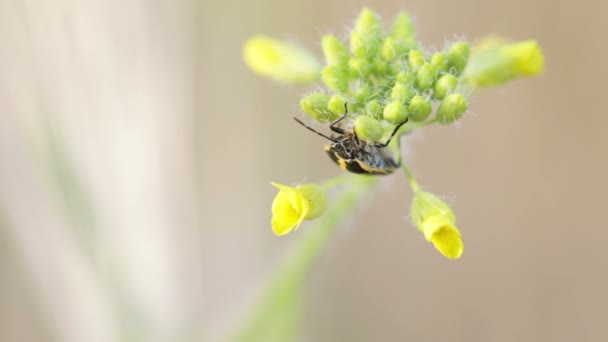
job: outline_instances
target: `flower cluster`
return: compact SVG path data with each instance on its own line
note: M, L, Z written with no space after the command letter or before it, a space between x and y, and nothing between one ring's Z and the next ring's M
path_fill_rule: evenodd
M360 137L368 141L376 142L395 125L408 120L413 123L418 122L436 121L442 124L449 124L460 118L467 109L467 102L463 80L465 68L470 56L470 48L468 43L463 41L456 42L443 51L430 54L425 52L415 40L415 31L410 18L405 12L396 17L388 34L385 33L381 20L372 10L364 9L359 16L350 35L350 49L334 35L323 36L321 44L327 65L321 70L321 78L330 93L320 92L312 93L301 100L300 104L304 112L317 121L331 122L344 113L344 103L348 102L350 111L353 117L365 116L366 120L355 120L354 125ZM433 107L437 108L432 119Z
M472 47L466 41L456 41L443 50L430 53L424 50L416 40L414 27L407 13L398 14L387 32L378 15L366 7L360 14L350 34L348 46L334 35L322 36L321 45L326 63L323 68L312 53L297 46L262 36L251 38L246 44L244 50L245 61L253 71L279 81L295 83L307 83L321 80L327 89L321 92L312 92L300 100L300 107L313 120L324 123L334 122L343 115L347 104L348 114L343 127L351 127L358 139L375 146L399 125L407 121L393 141L399 141L399 136L415 129L434 123L445 125L453 123L464 115L468 107L467 95L478 88L502 84L519 77L540 74L544 68L544 58L538 43L532 40L513 43L501 38L491 37ZM462 237L455 225L455 217L450 207L436 196L421 189L408 167L404 162L402 168L411 185L414 195L410 209L410 216L414 224L442 255L452 259L459 258L463 251ZM293 187L272 183L279 191L272 205L272 229L276 235L284 235L297 228L304 221L320 217L327 208L327 193L331 179L323 186L309 184Z

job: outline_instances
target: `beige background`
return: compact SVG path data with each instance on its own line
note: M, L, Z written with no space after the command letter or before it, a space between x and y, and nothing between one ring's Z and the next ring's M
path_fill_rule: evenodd
M270 204L275 192L268 181L293 183L321 181L341 172L322 152L322 141L294 123L299 100L310 88L279 85L251 74L242 63L241 44L256 32L291 39L319 52L319 35L330 32L343 36L364 3L390 20L398 10L409 10L416 18L420 40L430 49L458 37L475 40L490 32L516 39L537 38L546 54L546 75L474 94L469 113L457 126L432 127L409 139L407 156L423 187L452 199L465 241L465 253L459 261L446 260L430 247L407 221L410 193L401 174L385 178L359 212L335 235L307 281L303 341L607 341L608 235L606 220L608 117L606 113L606 5L599 1L462 1L414 0L405 2L287 1L52 1L0 0L0 341L130 341L217 340L240 316L299 234L277 239L269 230Z

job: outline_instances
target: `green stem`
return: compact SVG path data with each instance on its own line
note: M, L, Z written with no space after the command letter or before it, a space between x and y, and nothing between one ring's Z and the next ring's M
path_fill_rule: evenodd
M294 323L294 318L300 315L302 301L302 285L307 274L313 264L321 254L323 248L342 220L352 213L359 200L376 181L378 177L358 176L349 175L344 177L340 176L329 181L324 185L335 185L348 180L348 185L335 201L334 205L319 220L314 226L300 228L302 232L294 246L279 266L257 305L247 317L245 323L229 341L285 341L294 338L298 328Z
M328 191L332 188L339 185L342 185L349 182L353 180L353 176L349 174L344 174L346 175L341 175L333 177L326 181L322 186L323 190Z
M406 163L402 162L402 168L410 184L411 188L414 193L417 193L421 191L421 189L413 174L411 170L407 165Z

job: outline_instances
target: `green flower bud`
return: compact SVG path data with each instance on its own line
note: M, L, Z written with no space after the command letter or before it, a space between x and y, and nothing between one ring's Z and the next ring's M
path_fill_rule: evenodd
M435 65L438 69L440 71L447 71L447 64L446 59L444 53L439 52L434 54L433 54L431 58L431 64Z
M458 78L450 74L444 74L439 78L435 84L433 96L436 99L442 99L455 90L458 84Z
M361 12L355 24L355 28L351 33L351 50L355 57L367 57L374 56L377 52L382 41L383 31L382 23L378 15L369 9L365 7Z
M368 78L374 67L367 58L353 58L348 61L349 70L351 75L354 77L362 78L360 77Z
M354 95L358 102L364 103L368 101L372 94L372 89L369 87L365 85L359 85L359 87L354 91Z
M429 192L420 191L416 193L412 201L410 213L413 223L418 227L423 227L424 221L430 217L437 216L441 216L445 217L447 221L455 222L455 217L453 212L447 203L440 199L435 195Z
M381 123L377 120L371 117L367 116L359 116L354 123L354 128L358 136L364 140L372 142L376 142L381 139L384 134L384 129Z
M334 94L330 99L328 105L328 109L334 114L336 118L344 114L345 110L345 102L346 102L343 96L338 94Z
M350 55L348 50L344 43L337 38L333 35L325 35L322 39L321 44L324 55L328 65L335 64L343 64L347 63Z
M433 86L438 72L437 67L430 63L424 63L419 69L416 76L416 85L419 90L422 91L429 89Z
M464 70L468 61L470 53L470 48L468 42L457 42L452 45L446 52L446 58L448 70L454 69L459 76Z
M353 55L353 56L361 58L367 58L368 53L367 48L365 37L359 32L355 31L351 31L350 36L350 49Z
M467 109L467 100L462 94L456 93L446 96L440 105L437 111L436 116L439 123L444 125L452 123L462 117Z
M385 107L383 112L383 116L385 120L393 124L399 124L405 121L408 116L408 112L401 102L397 100L392 102Z
M367 115L378 119L382 118L382 112L383 108L382 107L378 101L374 99L366 103L365 108L365 110Z
M384 75L391 72L390 67L392 63L381 58L376 58L374 61L375 73L378 75Z
M388 65L387 72L390 75L396 75L403 71L405 68L404 69L404 64L398 59L397 59Z
M348 89L348 83L349 79L347 70L344 67L336 65L329 65L322 69L321 75L323 81L327 86L327 87L334 91L338 91L342 92Z
M394 39L395 43L395 47L396 55L399 56L405 55L407 53L412 49L419 49L417 42L415 40L415 28L411 19L407 13L401 12L395 19L392 26L391 31L390 37Z
M361 113L365 110L364 105L364 103L360 102L348 102L348 112L351 113Z
M398 82L393 87L391 93L391 99L393 100L400 101L404 103L407 103L414 95L413 90L410 84L406 84Z
M411 71L417 71L425 62L425 53L420 50L413 50L409 52L408 59L408 63Z
M417 95L412 98L408 107L408 117L413 121L423 121L427 119L431 112L432 108L431 101L420 95Z
M415 80L415 75L416 74L405 71L401 71L396 77L396 81L401 83L410 84Z
M395 58L396 56L396 48L394 39L391 37L387 37L384 42L381 49L381 55L384 60L391 60Z
M368 8L363 8L358 17L355 23L354 30L365 34L369 36L382 35L383 31L383 26L380 18L378 15Z
M411 40L415 39L415 27L411 19L407 13L401 12L395 19L392 26L390 37L396 40Z
M407 39L409 40L404 40L396 41L396 52L397 56L407 56L411 50L420 48L419 44L413 39Z
M328 107L330 99L328 95L320 93L314 93L300 100L300 105L304 112L308 115L315 120L322 122L330 122L336 119L340 116L333 113Z
M530 40L514 43L510 43L494 38L483 41L472 56L466 70L467 81L472 84L479 87L502 84L507 82L517 77L535 75L543 72L544 68L544 59L542 51L540 47L536 41Z

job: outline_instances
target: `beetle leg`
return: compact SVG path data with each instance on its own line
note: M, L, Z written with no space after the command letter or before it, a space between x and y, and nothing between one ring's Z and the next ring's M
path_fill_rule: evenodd
M401 126L408 122L408 118L406 118L405 121L404 121L396 126L393 131L391 135L387 141L383 144L379 143L375 143L374 146L379 148L383 148L388 146L390 142L397 132Z
M345 102L345 110L344 114L330 124L330 129L335 132L339 134L345 134L345 130L335 126L347 116L348 112L347 102Z

